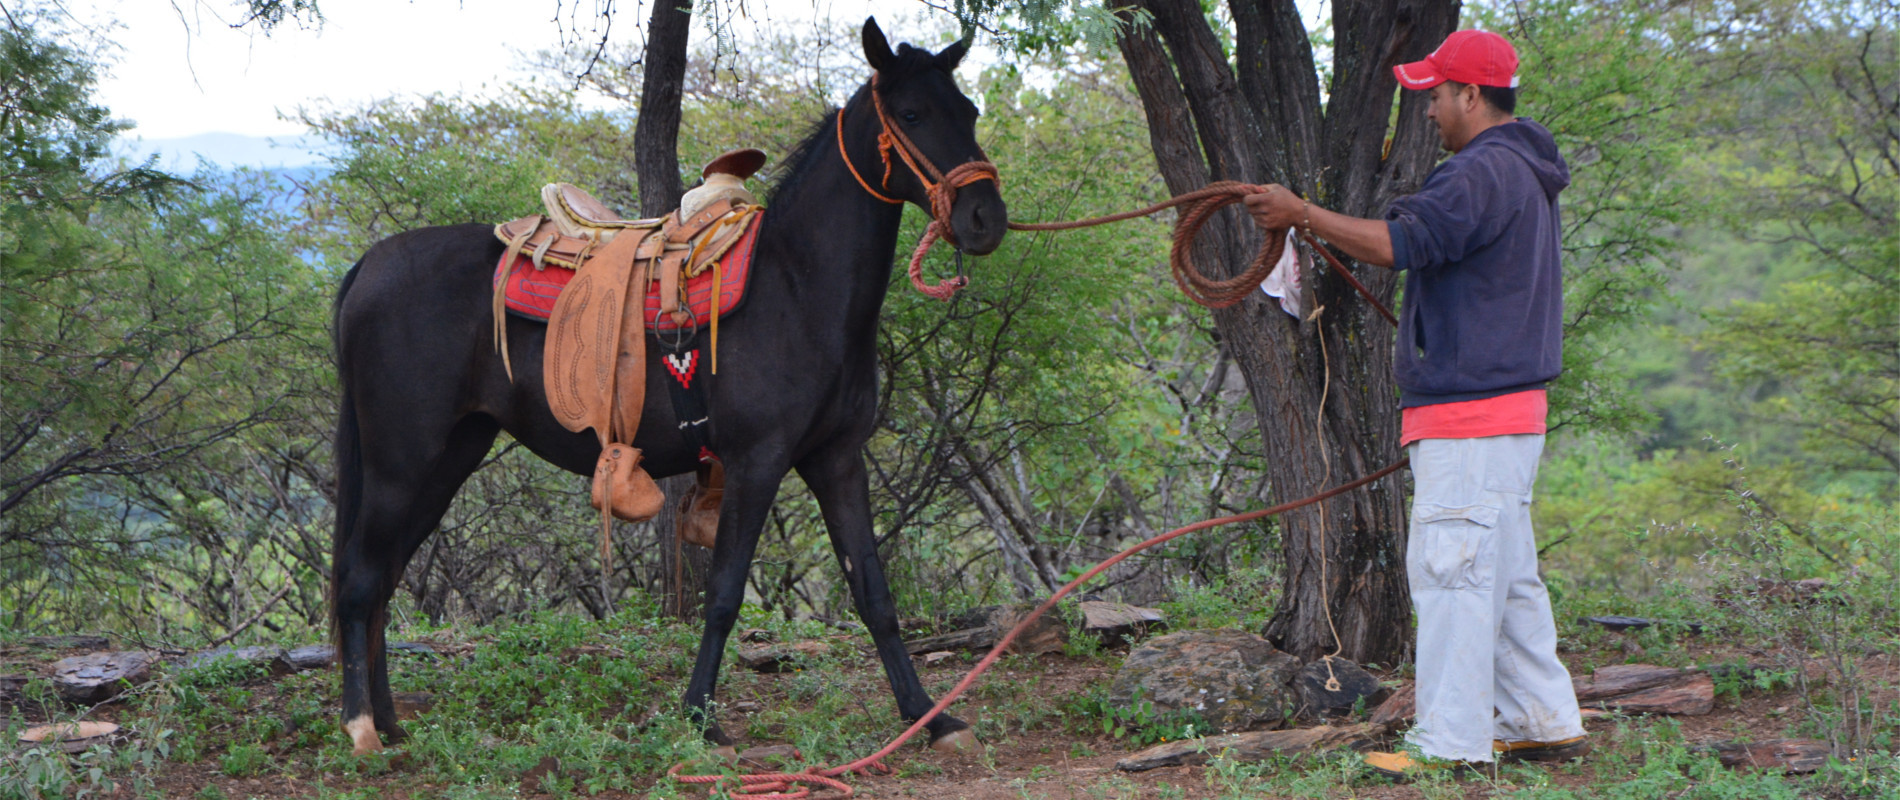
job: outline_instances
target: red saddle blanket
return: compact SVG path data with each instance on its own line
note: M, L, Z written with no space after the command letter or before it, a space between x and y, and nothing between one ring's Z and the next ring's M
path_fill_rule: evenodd
M719 314L723 317L729 315L744 299L762 213L754 214L741 238L721 257L719 267L708 269L684 282L691 317L686 326L680 326L668 315L660 314L660 282L652 281L646 298L645 317L653 330L667 331L707 325L711 313L715 273L718 277ZM515 314L544 322L548 320L560 293L576 274L575 270L551 264L537 271L527 255L519 255L508 277L504 298L507 309ZM500 281L506 257L496 265L494 281Z

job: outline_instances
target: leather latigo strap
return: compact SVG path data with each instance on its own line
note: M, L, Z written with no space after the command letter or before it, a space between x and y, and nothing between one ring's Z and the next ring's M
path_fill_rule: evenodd
M721 199L709 205L688 219L679 219L677 215L669 217L662 230L670 243L685 244L732 211L731 201Z
M529 256L536 269L544 269L549 264L576 269L589 258L605 243L619 237L609 235L602 238L572 237L562 235L556 223L540 215L532 215L497 225L495 230L497 238L509 243L512 251ZM634 234L632 238L639 238L639 234Z

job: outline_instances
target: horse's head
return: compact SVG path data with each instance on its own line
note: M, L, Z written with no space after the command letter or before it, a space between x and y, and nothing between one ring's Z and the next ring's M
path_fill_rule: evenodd
M946 174L965 163L988 161L975 136L976 106L959 90L952 73L968 50L968 40L957 42L936 54L902 43L894 53L874 18L867 18L861 33L866 59L877 75L859 94L861 100L874 91L888 126L908 140L925 162L908 169L899 142L890 152L891 167L885 193L891 197L916 203L928 210L932 206L924 180L932 168ZM993 253L1006 233L1007 210L995 180L977 180L958 188L948 221L960 250L974 254ZM866 174L864 178L877 181L876 174ZM882 175L882 164L874 168Z

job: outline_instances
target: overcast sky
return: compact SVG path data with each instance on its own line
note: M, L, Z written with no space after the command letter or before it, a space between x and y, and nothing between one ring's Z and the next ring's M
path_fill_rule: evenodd
M228 0L66 0L62 5L82 24L100 27L115 19L120 26L104 34L121 49L100 86L98 100L119 117L136 121L135 138L170 139L217 131L253 136L292 136L303 132L298 124L278 118L300 106L325 100L346 107L389 96L414 96L436 92L477 94L520 78L518 53L557 48L561 34L555 13L581 14L583 27L599 0L319 0L325 19L319 30L302 30L289 22L267 37L253 28L231 30L242 9ZM920 16L929 10L914 0L743 0L740 26L806 24L815 17L859 21L869 12L892 18ZM614 41L637 41L649 7L620 0L612 31ZM705 36L705 26L695 23L694 36Z

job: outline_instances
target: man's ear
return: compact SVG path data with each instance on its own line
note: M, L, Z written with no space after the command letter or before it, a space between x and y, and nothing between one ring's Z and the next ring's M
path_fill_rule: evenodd
M888 41L873 17L867 17L862 30L862 42L867 62L875 71L883 72L895 59Z
M1478 114L1482 113L1489 107L1483 98L1480 86L1474 83L1464 85L1460 90L1460 100L1467 112L1471 114Z

